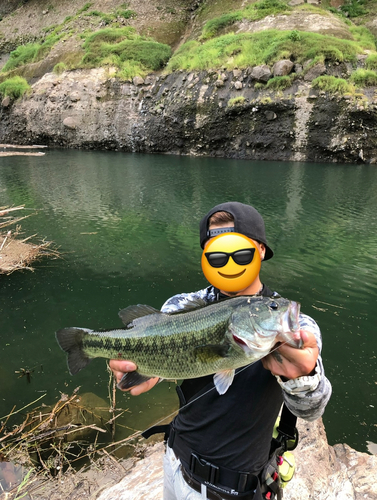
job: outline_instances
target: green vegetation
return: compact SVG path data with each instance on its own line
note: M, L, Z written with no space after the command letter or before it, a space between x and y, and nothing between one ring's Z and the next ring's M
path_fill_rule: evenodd
M0 93L3 97L8 96L14 99L20 98L30 87L28 83L23 77L16 76L6 80L0 84Z
M364 15L368 13L368 11L362 6L366 4L366 0L349 0L341 7L341 11L347 15L348 17L352 18Z
M85 41L84 46L85 54L81 63L81 67L96 67L106 65L115 65L119 70L119 74L126 78L137 74L142 75L152 70L156 71L165 65L171 54L171 48L167 45L159 43L150 38L138 35L134 29L130 27L124 28L107 28L98 31L90 35Z
M355 62L357 54L362 53L364 48L361 42L350 41L316 33L303 32L295 30L291 31L266 30L261 32L253 33L227 34L207 41L201 44L195 41L189 41L178 49L168 63L167 70L172 71L182 69L189 71L223 67L230 69L237 67L241 68L263 64L272 64L281 59L291 59L300 64L311 59L319 58L330 61L348 61Z
M355 89L353 85L347 82L346 80L332 76L321 76L312 81L312 87L331 93L338 93L343 94L350 93L354 93Z
M60 62L56 64L53 69L53 72L59 75L68 69L67 65L63 62Z
M351 76L351 81L356 85L361 87L370 86L377 86L377 72L372 70L358 69Z
M52 35L47 36L44 42L40 43L31 43L17 47L18 48L11 52L9 59L2 69L2 72L7 72L27 63L36 62L44 58L49 53L51 49L62 37L62 35L50 34Z
M233 98L229 99L227 106L229 107L233 107L242 105L244 104L246 100L244 96L240 96Z
M350 31L355 41L356 41L362 45L364 49L371 50L376 50L376 44L374 35L367 28L363 26L351 26Z
M137 16L137 12L127 9L123 8L119 8L113 13L104 13L97 10L94 10L86 13L86 16L90 16L99 17L104 24L108 25L116 21L118 17L123 17L121 18L128 19L133 18Z
M283 0L259 0L254 3L247 6L246 8L223 14L219 17L214 18L208 21L204 26L201 38L203 41L217 36L222 29L244 19L250 21L255 21L270 15L274 15L291 10Z
M377 54L370 54L367 58L365 64L366 62L366 68L372 70L377 70Z
M293 77L289 76L278 76L270 79L267 83L266 88L268 88L274 90L283 90L291 86L293 81Z

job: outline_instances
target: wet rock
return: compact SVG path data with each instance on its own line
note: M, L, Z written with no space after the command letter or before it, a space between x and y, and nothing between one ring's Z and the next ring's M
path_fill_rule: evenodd
M262 65L254 67L253 67L250 74L251 78L257 81L258 82L262 82L266 83L272 76L272 74L270 68L266 65Z
M145 82L143 78L139 76L135 76L133 79L133 83L135 86L139 86L144 84Z
M272 111L267 111L264 113L267 120L271 121L276 119L277 117L276 113L275 113Z
M277 62L276 62L274 66L273 67L273 75L276 76L285 76L290 74L294 66L293 62L289 60L281 60Z
M63 125L67 128L73 130L74 130L78 127L78 123L77 120L72 117L66 117L63 121Z
M241 90L243 87L243 86L242 82L238 81L237 80L234 84L235 89L237 90Z
M215 86L219 88L224 86L224 81L220 79L219 79L215 82Z
M6 96L2 101L1 103L2 107L6 108L10 106L11 102L11 100L9 96Z
M320 63L316 64L308 70L304 77L305 82L306 81L311 81L320 76L326 74L326 67L324 63Z

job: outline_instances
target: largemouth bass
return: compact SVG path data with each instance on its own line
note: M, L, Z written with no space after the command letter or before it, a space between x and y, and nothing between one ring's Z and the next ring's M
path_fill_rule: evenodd
M120 388L127 389L153 377L159 377L165 379L182 379L195 378L213 374L215 386L220 394L225 393L233 381L235 369L252 363L266 356L277 342L286 342L295 347L300 348L299 321L299 303L282 298L273 298L240 296L201 307L199 302L194 303L192 310L177 313L167 314L145 305L129 306L118 313L126 328L107 331L95 331L83 328L64 328L55 333L60 346L68 355L68 367L71 374L76 374L94 358L99 357L110 359L125 359L133 361L137 366L136 372L127 373L119 384Z

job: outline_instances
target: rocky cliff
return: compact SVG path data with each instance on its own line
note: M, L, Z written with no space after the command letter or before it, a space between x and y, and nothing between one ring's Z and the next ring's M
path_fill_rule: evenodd
M294 453L296 465L296 472L293 478L284 489L284 500L377 500L377 488L375 479L377 474L377 457L356 451L346 445L340 444L333 446L328 445L322 419L311 423L298 420L300 442ZM115 498L119 500L162 500L163 482L163 461L164 447L161 442L145 449L143 459L120 463L108 461L105 471L100 470L84 472L62 481L53 482L33 492L33 499L38 500L59 500L64 497L73 500L85 498L89 500L111 500Z
M252 68L242 70L188 72L180 71L167 75L151 75L145 78L135 78L133 83L111 78L108 71L101 69L73 71L59 76L52 73L46 74L34 84L30 95L13 104L4 100L0 113L0 136L2 142L28 144L44 144L60 147L121 150L133 152L202 155L247 159L295 161L368 162L375 163L377 159L377 138L375 133L377 121L377 101L372 88L361 100L348 96L330 96L324 92L313 90L309 82L299 82L278 95L255 89Z
M237 65L237 50L219 67L212 69L190 69L187 64L178 70L177 63L169 68L127 78L120 78L116 67L109 62L93 69L67 69L60 73L51 71L57 61L63 60L69 51L84 52L79 37L90 26L93 31L103 28L103 22L93 25L94 16L86 17L82 14L74 16L76 33L58 41L43 60L24 65L8 73L26 75L32 89L19 99L3 98L0 110L0 142L27 144L35 143L58 147L120 150L134 152L221 156L230 158L330 162L377 162L376 122L377 118L377 81L369 78L367 86L352 86L352 91L334 91L315 83L323 76L345 85L357 71L371 72L368 57L376 53L374 43L375 17L373 3L363 27L320 7L319 0L293 0L283 5L282 13L254 19L246 9L272 0L235 1L233 7L241 10L223 15L224 9L229 12L229 2L210 0L199 2L176 2L174 8L167 2L128 2L127 7L135 10L129 19L114 17L117 26L127 24L141 32L150 33L149 20L155 38L173 47L173 58L184 42L201 44L205 49L208 36L222 41L229 33L251 34L283 30L292 41L309 32L359 44L352 59L332 47L310 60L300 59L293 49L283 48L273 64ZM60 30L72 29L70 15L62 22L63 14L53 3L39 17L35 11L36 1L31 0L9 14L10 1L0 28L5 34L1 45L5 61L9 45L20 43L20 31L11 30L11 16L19 16L27 39L39 39L43 17L59 22ZM216 32L209 34L212 25L207 23L210 18L215 18ZM368 34L368 44L360 42L360 33ZM357 0L331 0L339 5ZM107 7L114 9L119 2L109 1ZM96 1L81 8L95 8ZM67 10L73 9L72 2L66 1ZM44 3L39 1L38 8L43 8Z

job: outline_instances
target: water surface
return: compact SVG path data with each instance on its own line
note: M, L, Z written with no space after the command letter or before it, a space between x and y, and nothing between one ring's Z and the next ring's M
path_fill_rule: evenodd
M172 294L204 288L207 284L200 267L201 251L198 240L198 223L203 214L214 205L230 199L252 204L264 215L269 243L275 253L274 258L262 265L262 280L282 295L301 302L303 310L320 324L324 341L323 356L327 375L333 384L334 393L325 413L324 420L330 444L344 442L361 451L367 451L367 443L377 443L376 302L377 274L377 169L373 166L240 161L232 160L82 151L49 150L44 157L0 157L0 205L24 205L33 215L21 223L26 236L35 233L59 246L62 258L58 260L44 260L35 266L35 272L20 272L0 277L0 377L0 418L14 407L20 408L44 394L45 404L55 403L61 392L69 392L81 385L80 393L92 392L106 400L108 380L105 361L97 360L73 378L68 373L64 355L56 344L54 332L65 326L81 326L95 329L121 327L118 311L130 304L145 303L158 308ZM177 407L173 384L164 383L136 399L118 392L118 404L130 410L123 418L119 436L133 429L143 429ZM21 368L33 369L31 383L16 373Z

